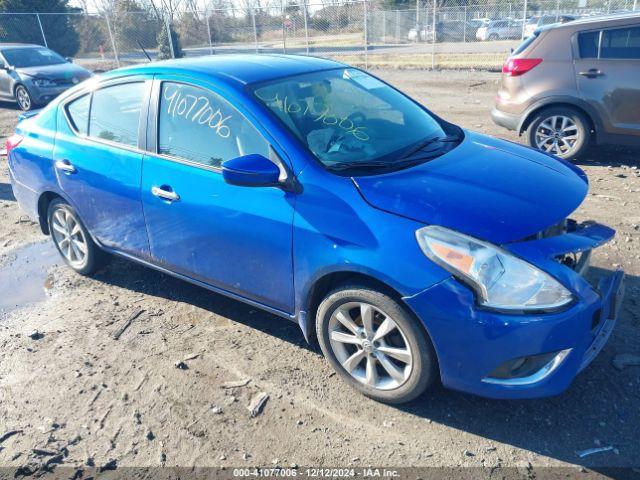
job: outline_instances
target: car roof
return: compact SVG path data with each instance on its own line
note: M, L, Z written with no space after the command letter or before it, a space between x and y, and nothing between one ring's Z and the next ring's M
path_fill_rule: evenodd
M622 13L599 16L587 17L580 18L563 24L553 24L546 28L573 28L582 26L589 27L594 27L612 25L629 23L629 21L637 20L639 27L640 25L640 13L636 12L637 13Z
M344 64L332 60L300 55L270 54L222 54L163 61L127 67L111 71L103 74L104 78L118 76L140 74L173 74L177 73L205 79L214 79L234 87L242 87L248 84L272 80L293 75L338 68L345 68Z

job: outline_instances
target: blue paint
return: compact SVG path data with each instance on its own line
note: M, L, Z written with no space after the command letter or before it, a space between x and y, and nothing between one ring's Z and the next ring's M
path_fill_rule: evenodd
M310 300L314 287L328 275L351 273L371 277L395 290L422 323L434 342L443 383L452 388L496 398L523 398L557 394L569 386L597 332L590 330L593 317L618 289L622 275L614 276L602 298L580 274L556 260L557 255L590 250L613 238L614 231L601 225L586 226L552 237L537 239L535 234L563 220L581 204L589 188L585 174L575 166L531 149L461 129L459 143L437 158L398 171L369 175L332 173L251 93L253 84L292 75L345 67L329 60L279 55L201 57L139 66L109 72L65 93L37 114L21 120L16 132L25 138L9 155L10 175L15 195L21 206L36 219L39 215L38 205L44 194L60 195L77 209L95 240L106 249L299 322L306 338L313 329ZM533 264L560 282L576 299L570 306L554 313L505 314L478 307L473 291L426 257L416 240L416 231L426 225L439 225L496 244ZM230 103L270 145L269 159L254 152L208 167L157 153L157 112L162 81L186 83L218 95ZM135 80L146 83L138 145L127 148L77 135L64 115L64 102L107 83ZM555 373L536 385L511 387L488 384L480 380L508 359L570 348L572 352ZM64 159L76 166L75 174L54 169L54 161ZM154 187L178 196L173 200L154 195ZM271 186L282 174L290 180L282 185Z

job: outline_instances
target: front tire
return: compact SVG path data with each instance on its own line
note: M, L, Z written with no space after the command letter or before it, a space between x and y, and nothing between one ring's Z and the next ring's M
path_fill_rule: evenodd
M437 360L431 341L423 328L406 308L384 293L364 287L355 285L341 288L330 293L320 304L317 315L316 328L320 346L326 358L339 375L354 388L372 399L389 404L400 404L415 399L431 385L437 376Z
M15 90L15 98L18 105L20 109L24 111L28 111L32 109L34 105L32 99L31 95L25 86L21 85L18 85Z
M570 160L581 156L589 147L591 133L588 121L582 113L570 107L549 107L537 113L530 123L526 133L527 142L532 147L545 152L550 153L566 160Z
M66 264L79 274L86 275L93 273L103 265L106 255L95 243L72 206L61 199L57 199L52 201L48 208L47 216L49 231L56 248L64 260Z

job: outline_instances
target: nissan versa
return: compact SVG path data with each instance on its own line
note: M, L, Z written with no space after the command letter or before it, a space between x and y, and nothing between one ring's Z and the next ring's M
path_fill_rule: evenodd
M527 398L559 394L593 360L612 332L620 302L623 274L618 270L594 286L585 279L591 251L613 237L613 229L594 223L579 224L568 217L584 200L589 185L583 171L557 157L462 129L440 118L383 81L356 69L329 60L281 55L204 57L131 67L95 77L61 95L42 111L26 113L7 145L13 190L21 206L39 221L71 269L86 275L101 266L106 252L120 255L297 322L308 340L315 334L327 359L344 380L364 394L383 402L400 403L415 398L438 378L447 387L495 398Z

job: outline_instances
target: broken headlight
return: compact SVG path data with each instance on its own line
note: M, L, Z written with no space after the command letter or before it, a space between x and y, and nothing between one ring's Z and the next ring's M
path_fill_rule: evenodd
M417 230L416 236L420 246L427 257L446 269L476 292L478 303L485 307L501 310L519 311L528 310L553 310L568 304L573 300L572 294L554 278L531 264L494 245L439 226L428 226Z

